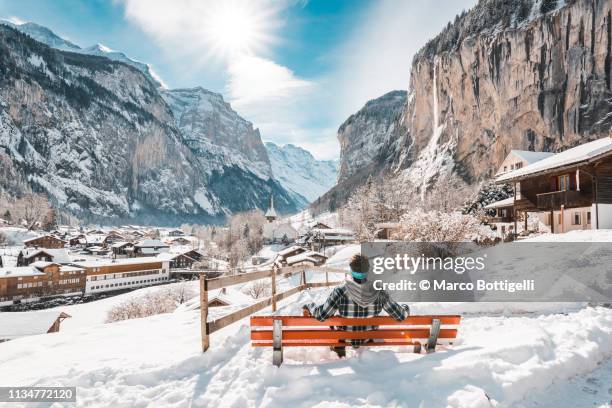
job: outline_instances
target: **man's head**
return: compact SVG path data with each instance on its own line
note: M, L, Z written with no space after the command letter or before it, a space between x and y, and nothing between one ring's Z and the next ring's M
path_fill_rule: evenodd
M369 263L368 259L360 254L356 254L352 256L349 265L353 279L358 282L361 282L366 280L369 268Z

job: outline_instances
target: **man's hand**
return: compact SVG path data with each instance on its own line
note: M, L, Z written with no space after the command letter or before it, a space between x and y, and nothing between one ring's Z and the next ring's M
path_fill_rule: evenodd
M303 316L308 317L312 316L311 315L309 309L305 306L303 306Z

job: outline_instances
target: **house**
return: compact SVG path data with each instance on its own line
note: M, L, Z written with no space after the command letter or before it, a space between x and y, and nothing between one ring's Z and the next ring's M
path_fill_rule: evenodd
M263 224L263 236L264 242L269 244L274 243L281 243L288 244L298 239L299 235L298 231L294 228L288 223L274 222Z
M155 257L141 257L139 258L117 259L106 259L74 262L74 265L85 270L86 272L85 295L91 295L120 290L130 289L167 282L169 279L169 261Z
M185 234L182 230L176 229L168 232L168 236L171 237L183 237Z
M68 253L65 249L50 249L24 248L19 252L17 259L17 266L26 266L36 262L52 262L60 264L67 264L71 263L71 259Z
M330 246L343 244L355 241L355 236L352 230L341 228L336 228L320 229L314 228L309 231L307 241L311 246L313 250L318 250L325 247Z
M83 234L77 234L79 235L75 235L68 238L68 242L70 246L70 247L85 246L86 242L86 236Z
M99 234L95 233L97 234L89 234L85 235L85 246L88 247L105 247L107 243L107 235L103 234Z
M158 239L145 239L138 242L134 245L134 250L133 255L137 257L144 256L155 256L161 253L167 253L169 250L169 246Z
M383 222L375 224L375 234L376 238L381 239L389 240L393 234L399 230L400 226L400 222Z
M183 237L179 237L170 241L171 246L172 245L179 246L183 246L191 244L191 241Z
M321 222L318 222L312 226L312 228L321 229L331 229L331 227L326 224L325 224Z
M302 265L307 266L319 266L325 263L328 258L322 254L318 252L312 251L306 251L299 254L285 258L285 262L287 266L298 266Z
M115 258L122 258L131 257L133 253L134 249L134 244L130 242L120 241L122 242L117 242L113 243L110 247Z
M158 256L161 258L170 261L169 265L170 269L187 269L191 268L194 263L198 262L202 259L202 255L198 252L194 250L190 251L186 251L182 253L163 253Z
M536 162L554 155L554 153L548 152L538 152L519 150L511 150L500 166L496 174L498 176L527 166Z
M554 234L574 230L612 228L612 137L605 137L600 139L571 148L510 172L500 174L496 179L497 184L507 183L513 185L515 192L513 207L515 218L514 222L516 231L518 213L536 213Z
M515 220L514 213L514 196L486 205L484 209L494 213L494 215L487 217L487 221L494 226L496 230L500 232L501 237L504 238L509 234L514 232L515 228L514 224Z
M106 245L111 245L117 242L121 242L125 241L125 238L121 235L115 232L109 232L106 236L106 238L104 242Z
M26 266L0 268L0 306L7 306L15 303L30 302L45 298L63 295L74 295L83 294L85 287L85 270L77 267L57 264L52 262L38 261Z
M60 311L31 311L29 312L20 312L0 313L0 342L11 340L21 337L50 333L59 332L61 322L72 316Z
M23 243L25 247L44 248L62 248L65 246L66 242L52 235L46 235L24 240Z

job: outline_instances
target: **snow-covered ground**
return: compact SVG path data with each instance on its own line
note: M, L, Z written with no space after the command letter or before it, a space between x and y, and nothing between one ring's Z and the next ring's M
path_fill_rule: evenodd
M199 313L195 298L172 313L107 324L103 323L107 311L126 297L161 289L154 287L86 304L58 307L74 317L63 322L60 333L21 338L0 344L0 384L77 386L78 406L161 407L313 407L526 407L610 407L612 403L612 309L577 303L417 303L410 305L412 314L462 314L463 318L455 345L440 347L435 354L414 354L411 347L387 347L348 349L347 358L340 360L327 348L285 348L284 364L279 368L272 366L272 350L250 347L248 317L211 335L211 348L201 354ZM281 301L277 315L300 314L302 305L310 302L323 303L331 288L308 290ZM358 245L338 246L328 263L344 268L350 256L360 250ZM575 232L569 241L611 241L612 232ZM279 281L279 292L299 284L299 274ZM211 309L210 320L232 311L238 306ZM536 240L565 240L570 234L532 238ZM323 279L323 274L308 271L308 281ZM197 290L197 282L186 282L191 289ZM270 314L271 310L265 309L257 314Z
M115 323L83 322L59 333L23 338L0 344L0 384L77 386L79 406L153 406L176 407L196 406L273 407L348 406L442 406L465 407L516 406L535 407L581 406L586 400L602 407L611 400L608 392L612 351L612 310L603 308L585 308L565 314L550 314L543 316L485 316L465 317L461 325L457 344L429 355L415 355L409 347L395 347L349 350L347 359L340 360L327 348L286 348L284 365L277 369L271 363L271 350L250 347L248 320L243 320L211 335L211 348L203 355L200 350L199 312L181 310L174 313ZM302 293L281 302L280 314L298 314L301 305L310 301L322 302L330 289L317 289Z

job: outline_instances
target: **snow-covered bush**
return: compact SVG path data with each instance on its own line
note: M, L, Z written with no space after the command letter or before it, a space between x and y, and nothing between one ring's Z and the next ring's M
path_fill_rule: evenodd
M271 296L271 290L270 283L263 280L259 280L252 283L252 284L248 285L243 288L242 292L250 296L255 299L258 299Z
M197 292L184 285L178 285L161 290L144 294L140 296L131 297L112 307L107 313L106 322L110 323L118 321L145 317L165 313L173 312L179 305L196 296Z
M415 209L404 214L400 220L400 226L392 238L404 241L430 243L439 243L443 245L431 245L431 248L423 248L424 251L439 255L455 255L461 242L485 242L494 239L494 233L488 226L481 224L477 217L459 212L427 211L420 209Z

